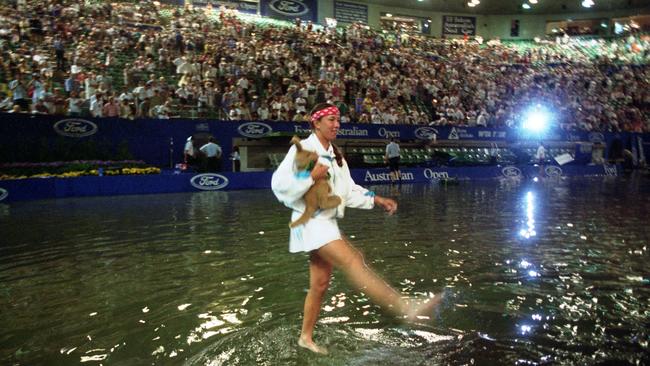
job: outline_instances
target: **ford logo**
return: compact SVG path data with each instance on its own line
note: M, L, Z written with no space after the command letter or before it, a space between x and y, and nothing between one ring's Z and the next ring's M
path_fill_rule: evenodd
M1 201L8 197L9 194L8 191L2 188L0 188L0 201Z
M434 136L438 135L438 130L432 127L421 127L417 129L416 129L414 133L416 138L424 140L431 140L435 137Z
M225 187L229 184L229 180L224 176L219 174L209 173L201 174L192 177L190 181L191 185L198 189L210 191L215 190L219 190Z
M268 124L256 122L250 122L242 124L238 127L238 131L240 135L251 138L258 138L266 136L274 130Z
M561 168L557 166L549 166L545 168L545 172L548 177L557 177L562 176L563 173Z
M275 0L271 1L269 5L272 10L280 14L287 16L299 16L305 14L309 11L308 7L300 1L288 0Z
M507 166L502 169L502 174L506 177L512 177L512 178L516 177L520 177L522 174L521 170L519 168L512 166Z
M73 137L77 138L86 137L95 134L98 130L98 126L94 123L90 121L81 119L65 119L55 123L53 127L56 133L63 136L69 137Z
M605 141L604 135L602 133L598 132L591 132L588 137L589 141L593 143L601 143Z

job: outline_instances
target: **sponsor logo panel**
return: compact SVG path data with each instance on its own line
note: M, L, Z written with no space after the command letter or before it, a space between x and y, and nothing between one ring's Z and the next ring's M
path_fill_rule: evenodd
M190 181L191 185L198 189L210 191L215 190L219 190L228 186L229 182L228 178L222 175L213 173L207 173L201 174L192 177Z

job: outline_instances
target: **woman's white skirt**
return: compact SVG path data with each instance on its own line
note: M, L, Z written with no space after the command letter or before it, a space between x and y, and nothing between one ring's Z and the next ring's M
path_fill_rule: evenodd
M318 249L328 243L342 238L335 218L327 219L311 218L306 224L290 229L290 239L289 250L291 253L304 252L309 252ZM298 218L300 215L299 213L294 219L292 216L292 221Z

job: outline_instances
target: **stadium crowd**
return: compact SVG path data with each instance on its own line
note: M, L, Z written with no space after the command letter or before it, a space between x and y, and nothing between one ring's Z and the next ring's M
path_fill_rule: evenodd
M572 39L561 42L515 43L461 39L450 40L374 31L357 23L338 30L326 29L307 23L277 25L245 19L226 9L172 7L148 1L86 5L85 1L58 0L0 2L0 112L133 118L160 118L189 117L248 120L306 121L311 105L328 101L341 107L342 122L503 127L517 127L526 107L542 103L554 112L557 123L565 130L650 132L650 40L644 35L612 40L590 40Z

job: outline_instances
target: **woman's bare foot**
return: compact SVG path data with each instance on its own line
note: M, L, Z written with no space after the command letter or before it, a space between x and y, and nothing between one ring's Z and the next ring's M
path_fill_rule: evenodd
M312 341L311 340L309 341L305 340L301 337L298 341L298 345L311 351L318 354L327 355L328 353L327 349L324 347L319 346Z
M430 298L418 303L414 301L414 302L410 304L410 310L407 312L406 317L407 321L411 322L419 320L427 320L431 318L435 310L441 303L444 298L445 292L441 292Z

